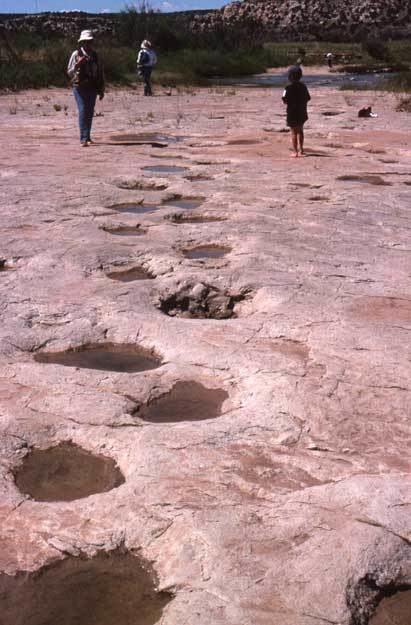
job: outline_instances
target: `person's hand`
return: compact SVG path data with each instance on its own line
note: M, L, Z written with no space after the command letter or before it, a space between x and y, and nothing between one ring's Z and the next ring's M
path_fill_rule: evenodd
M104 93L100 93L99 95L99 99L100 101L103 100L104 97Z

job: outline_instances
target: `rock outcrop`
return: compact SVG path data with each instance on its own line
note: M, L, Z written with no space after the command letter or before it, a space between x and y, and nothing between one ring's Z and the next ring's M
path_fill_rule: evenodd
M320 39L347 40L360 39L368 36L379 37L405 37L411 33L411 8L409 3L405 3L400 0L377 1L365 0L356 1L330 0L244 0L240 2L234 2L227 5L219 12L211 12L205 16L195 17L192 23L194 28L216 30L222 27L232 29L241 28L251 33L278 38L296 40L310 38Z
M411 34L411 5L401 0L347 0L244 0L228 4L220 10L200 11L189 11L173 14L172 19L173 28L200 35L212 33L233 34L237 37L247 37L253 36L289 40L315 39L349 41L372 37L396 38L407 37ZM0 15L0 26L10 31L38 32L36 33L75 35L84 28L91 28L99 35L116 34L118 23L117 14L89 14L81 12L66 13L45 13L34 15ZM156 19L154 13L149 19Z
M35 14L3 15L0 14L0 29L10 32L15 32L36 33L49 36L51 35L75 36L84 29L91 29L95 34L102 35L115 35L115 22L113 14L92 14L80 12L55 13L51 12Z

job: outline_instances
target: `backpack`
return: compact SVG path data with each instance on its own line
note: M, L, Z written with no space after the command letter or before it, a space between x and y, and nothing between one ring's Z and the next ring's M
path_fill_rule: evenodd
M141 49L138 56L138 64L143 66L149 64L150 62L150 56L148 51L144 49Z

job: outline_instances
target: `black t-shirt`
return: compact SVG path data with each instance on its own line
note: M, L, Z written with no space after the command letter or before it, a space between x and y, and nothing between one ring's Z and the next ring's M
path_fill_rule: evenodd
M307 104L310 99L310 95L306 86L303 82L298 81L289 84L286 87L283 94L283 100L287 105L287 125L292 127L301 125L308 119L307 110Z

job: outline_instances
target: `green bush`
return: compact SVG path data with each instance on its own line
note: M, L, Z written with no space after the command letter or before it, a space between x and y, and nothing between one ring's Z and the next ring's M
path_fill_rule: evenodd
M402 93L407 93L411 92L411 70L406 72L400 72L397 74L384 79L380 83L379 87L385 90Z
M117 40L120 45L132 47L138 49L142 40L147 38L152 40L155 44L156 48L160 50L172 50L181 49L187 43L183 40L185 36L175 23L175 18L171 15L158 13L147 7L141 7L127 6L125 10L118 15L116 24Z
M70 83L66 73L69 57L75 46L72 41L56 39L44 40L35 35L31 36L26 35L22 37L18 36L10 41L7 50L0 51L0 58L6 59L0 63L0 88L10 88L16 90L26 88L38 88L50 86L65 86ZM97 50L104 63L106 78L108 82L117 83L127 83L135 76L136 52L130 48L115 46L109 41L100 41Z
M411 68L411 40L410 39L406 40L389 41L387 44L393 62L397 63L401 63L408 66L408 68Z
M248 48L234 51L224 51L209 49L186 49L171 53L165 54L160 57L159 70L172 75L180 78L180 81L201 84L206 79L213 77L233 77L264 72L267 66L271 65L271 57L270 52L263 48L253 50Z
M364 45L364 49L371 58L381 61L389 61L391 57L390 52L387 46L384 41L378 40L367 40Z
M124 83L128 83L135 77L136 71L136 52L130 48L125 46L117 47L100 45L97 51L104 64L104 69L107 82L120 84Z
M411 97L404 97L406 98L401 98L399 102L396 107L396 111L401 112L406 112L411 113Z

